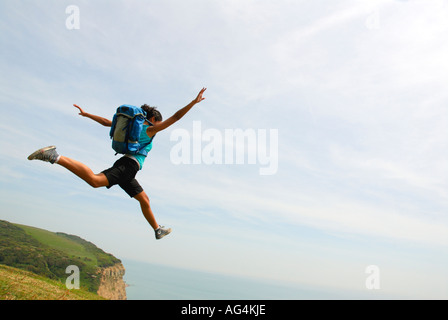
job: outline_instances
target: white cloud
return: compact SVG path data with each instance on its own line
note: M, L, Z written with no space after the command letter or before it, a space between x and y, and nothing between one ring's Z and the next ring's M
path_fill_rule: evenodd
M221 232L202 249L225 248L221 241L226 230L218 221L243 222L249 227L247 237L253 246L271 223L283 226L349 238L370 238L379 242L433 245L438 248L447 246L446 200L448 124L445 93L448 46L442 41L448 31L445 2L407 1L340 1L324 6L314 2L294 1L248 1L198 2L162 1L80 2L81 30L65 30L65 5L34 4L31 8L40 8L36 14L24 4L7 3L8 15L0 27L8 36L2 37L2 47L7 48L7 60L2 60L1 93L2 110L13 110L2 118L0 128L6 137L1 144L3 150L11 150L0 169L3 174L17 183L35 184L40 171L51 170L28 162L23 172L35 171L36 177L30 182L23 173L7 172L43 142L55 141L62 152L101 170L112 164L114 158L105 129L77 115L71 104L78 103L90 112L109 117L117 105L123 103L156 103L166 117L194 97L200 87L208 85L207 99L175 126L190 129L192 120L202 120L205 128L228 129L279 129L279 172L272 177L259 177L257 165L174 166L169 161L169 131L159 135L154 149L138 178L162 211L175 207L186 207L193 217L191 221L179 213L167 213L164 218L185 220L189 223L214 223L211 228ZM66 199L53 199L65 209L72 195L78 194L77 202L91 190L80 183L70 190ZM373 13L378 13L378 27L369 29L365 23ZM281 228L273 231L274 244L282 246ZM288 260L292 265L282 269L292 273L299 262L295 257ZM112 197L127 198L116 188L105 192ZM58 186L68 182L69 173L61 170L50 174L65 173ZM270 273L275 267L266 265L263 272ZM323 264L326 257L311 260ZM264 259L252 259L253 266ZM328 271L328 282L334 273Z

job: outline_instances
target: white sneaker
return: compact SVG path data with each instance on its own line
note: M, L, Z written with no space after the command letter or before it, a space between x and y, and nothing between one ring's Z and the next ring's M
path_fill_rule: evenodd
M162 238L170 233L171 233L171 228L165 228L164 226L160 226L159 224L159 228L155 230L155 236L157 240L162 239Z
M56 151L56 147L54 146L50 146L48 147L42 148L36 151L30 155L28 156L28 160L40 160L48 162L54 164L57 159L59 155Z

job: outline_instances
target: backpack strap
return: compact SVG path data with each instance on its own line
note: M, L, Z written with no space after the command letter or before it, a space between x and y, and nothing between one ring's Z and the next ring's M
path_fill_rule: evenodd
M144 150L144 148L145 148L152 143L153 140L156 135L155 133L154 136L151 137L148 143L142 144L140 150ZM148 122L149 126L154 126L154 124L153 124L148 120L145 121ZM145 153L145 157L147 155L146 151Z

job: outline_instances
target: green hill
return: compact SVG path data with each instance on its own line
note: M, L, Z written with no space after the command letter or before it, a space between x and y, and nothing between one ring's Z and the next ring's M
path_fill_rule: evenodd
M94 293L97 292L100 282L100 278L97 273L100 268L112 266L121 261L112 255L105 252L94 245L94 244L76 236L63 233L56 233L28 226L19 225L0 220L0 264L31 272L37 275L57 281L65 286L65 281L69 275L66 272L66 268L71 265L76 265L80 270L80 279L81 289Z
M83 290L68 290L62 282L49 279L31 272L3 265L0 265L0 300L103 300L105 299L96 294Z

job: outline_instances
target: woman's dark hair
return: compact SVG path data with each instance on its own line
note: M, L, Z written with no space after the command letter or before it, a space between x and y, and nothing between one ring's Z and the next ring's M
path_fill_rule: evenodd
M147 120L152 119L150 118L155 117L155 120L158 121L163 121L163 119L161 113L155 108L157 107L152 107L146 104L145 104L140 107L146 112L147 115L146 116Z

